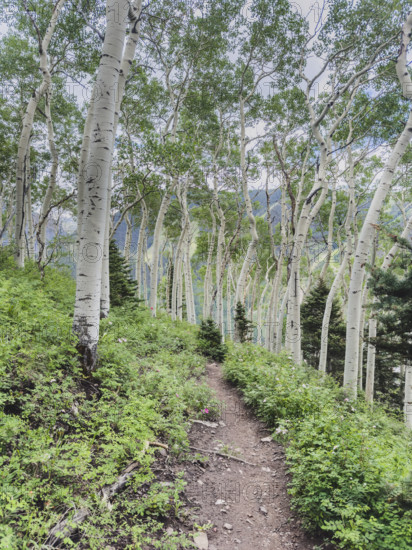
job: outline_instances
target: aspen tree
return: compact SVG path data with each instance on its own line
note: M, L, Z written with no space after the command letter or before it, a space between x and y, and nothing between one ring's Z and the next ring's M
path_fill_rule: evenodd
M389 157L370 205L359 236L359 240L356 248L350 283L347 310L346 350L345 356L344 384L353 398L357 396L357 388L359 353L359 335L361 316L361 301L365 270L369 251L374 235L373 225L376 225L385 199L389 192L395 171L412 137L412 111L411 109L408 120ZM412 10L403 25L401 46L396 63L396 70L403 95L408 99L412 99L412 80L408 71L407 58L407 49L411 38L412 22Z
M38 38L38 44L40 60L40 70L42 74L42 82L32 95L29 101L23 118L21 135L19 140L16 167L16 205L15 228L15 259L18 266L23 268L24 264L24 249L25 245L24 240L25 216L25 197L29 183L26 179L26 165L29 160L30 150L29 145L34 118L37 106L40 100L51 87L51 77L48 60L48 50L59 16L64 4L65 0L58 0L54 6L51 17L46 32L42 38L36 25L34 23Z
M126 15L130 6L127 0L112 1L108 0L106 6L106 31L94 91L94 109L88 163L92 169L87 181L87 194L89 198L83 217L82 230L79 241L79 254L76 281L76 295L73 324L73 329L79 339L78 348L83 368L89 374L96 366L100 318L100 308L103 252L108 203L107 199L114 141L114 131L117 88L126 32Z

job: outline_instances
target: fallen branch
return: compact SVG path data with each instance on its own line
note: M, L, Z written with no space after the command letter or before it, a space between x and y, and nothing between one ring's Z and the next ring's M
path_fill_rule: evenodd
M112 505L109 501L109 499L121 490L126 484L129 478L134 474L134 470L139 466L139 463L135 462L130 464L118 478L116 482L111 485L103 487L101 491L102 501L109 510L112 510Z
M90 515L90 510L86 508L82 508L74 514L73 518L69 521L68 519L62 519L68 514L70 510L66 511L61 520L50 530L46 540L41 548L45 550L46 549L53 548L63 540L61 539L72 536L77 529L80 524Z
M221 451L209 450L201 449L196 447L190 446L191 449L208 454L214 454L240 462L249 465L256 467L256 464L254 464L240 458L224 453L220 452Z
M167 444L164 444L156 441L154 442L149 442L149 446L154 447L158 447L162 448L166 450L169 450L169 448Z
M72 519L64 519L70 511L70 509L65 512L59 521L49 532L45 542L42 546L42 550L53 548L65 538L70 537L75 533L81 523L90 515L91 511L87 508L82 508L73 515ZM134 474L136 469L140 464L137 462L133 462L126 468L113 484L104 487L99 491L99 495L103 504L110 510L113 509L110 500L112 497L123 489L127 482ZM168 450L168 445L155 441L154 442L146 441L142 450L146 450L150 447L160 447Z

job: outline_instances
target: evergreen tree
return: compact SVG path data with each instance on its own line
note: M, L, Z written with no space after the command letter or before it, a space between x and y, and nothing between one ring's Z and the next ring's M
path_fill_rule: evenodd
M117 306L126 305L131 303L135 304L142 300L138 300L136 296L136 285L131 276L131 270L122 256L114 241L111 239L109 246L109 266L110 288L110 301L112 306Z
M412 359L412 267L407 272L402 278L391 271L376 269L371 273L370 286L377 301L371 307L376 313L378 321L377 337L372 342L376 348L375 386L378 396L393 405L401 407L403 400L403 380L401 374L403 366L410 363ZM407 261L410 265L410 256Z
M204 355L218 361L223 361L226 353L226 347L222 342L222 337L219 328L211 318L201 321L200 329L197 336L198 342L198 350Z
M377 300L376 304L372 306L377 312L379 327L379 335L376 340L377 347L382 350L390 353L393 358L404 363L408 361L412 360L412 340L411 336L412 328L412 267L403 278L390 271L375 270L371 278L371 287Z
M235 310L235 317L234 315L236 341L243 343L243 342L250 341L252 338L253 323L246 318L246 311L244 306L241 302L237 302Z
M329 289L324 281L320 280L307 297L301 308L302 320L302 346L303 356L307 363L315 368L318 368L321 343L322 322L327 298L329 293ZM337 378L341 379L343 371L345 348L345 327L339 302L336 297L332 304L332 309L330 318L327 363L327 371Z

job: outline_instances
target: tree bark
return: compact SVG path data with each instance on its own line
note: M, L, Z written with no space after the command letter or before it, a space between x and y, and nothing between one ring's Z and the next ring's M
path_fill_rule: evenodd
M135 2L129 2L127 11L118 13L116 17L124 17L128 12L129 22L129 32L122 55L115 98L115 106L113 128L113 139L115 139L119 120L121 104L123 100L126 83L135 54L136 49L140 34L140 19L142 0L138 0ZM108 316L110 308L110 281L109 272L110 268L109 263L110 216L112 187L112 171L110 167L108 178L107 211L104 243L103 248L102 275L101 284L101 312L100 316L104 318Z
M88 194L90 198L83 216L82 230L79 241L79 253L76 283L76 295L73 324L73 330L79 337L78 348L82 365L86 374L90 374L96 367L99 334L103 252L107 223L108 189L114 142L114 126L117 88L126 32L126 22L124 17L118 17L118 13L123 14L128 12L129 4L127 0L119 0L118 4L106 4L107 26L94 91L94 115L92 125L92 136L89 153L89 163L94 169L88 179Z

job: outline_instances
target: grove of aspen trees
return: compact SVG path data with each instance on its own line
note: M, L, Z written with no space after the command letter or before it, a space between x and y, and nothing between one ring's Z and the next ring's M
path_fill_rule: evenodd
M191 373L201 370L202 354L222 362L226 377L241 388L247 402L290 449L293 496L308 525L324 531L336 548L398 550L412 548L412 379L412 11L408 0L52 0L0 0L0 362L2 375L0 445L6 482L0 492L0 549L55 548L189 548L183 540L151 546L134 525L111 547L103 526L124 521L103 505L106 524L99 524L90 497L94 483L108 503L100 474L108 487L132 460L151 455L163 430L170 431L174 445L182 444L184 416L215 410L209 387L198 390ZM369 496L350 493L332 506L305 494L304 470L298 468L310 430L320 449L340 453L331 434L344 407L352 416L350 439L370 428L383 433L371 437L365 448L373 466L359 474L359 487L368 484ZM103 433L92 418L109 418L114 402L127 422L107 439L108 448L90 451ZM178 397L189 387L185 411L164 413L170 389ZM365 460L348 444L341 470ZM302 429L318 402L323 424ZM355 465L350 477L324 483L325 493L356 478ZM279 378L265 378L264 368L272 362L281 368ZM152 409L144 400L150 383L158 404ZM314 390L306 405L295 396ZM172 415L168 429L156 415ZM388 489L381 508L372 504ZM172 376L168 364L183 361ZM127 409L140 399L139 414ZM141 443L129 448L132 432ZM162 374L163 382L151 381L156 372ZM135 327L135 341L127 332Z

